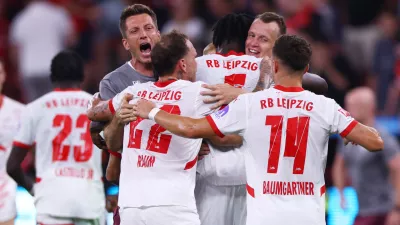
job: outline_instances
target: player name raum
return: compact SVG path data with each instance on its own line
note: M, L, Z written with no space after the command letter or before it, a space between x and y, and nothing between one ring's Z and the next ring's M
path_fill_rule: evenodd
M295 99L275 98L277 99L269 98L268 98L264 100L260 100L260 103L261 109L276 107L278 107L288 109L295 108L302 109L308 111L314 110L313 109L313 102L309 102L304 100L296 99Z
M315 186L313 182L301 182L297 181L297 182L275 181L264 181L263 184L263 194L272 195L314 195L314 188Z
M138 156L137 167L145 167L145 168L149 167L153 167L156 159L155 156L144 155L140 155Z

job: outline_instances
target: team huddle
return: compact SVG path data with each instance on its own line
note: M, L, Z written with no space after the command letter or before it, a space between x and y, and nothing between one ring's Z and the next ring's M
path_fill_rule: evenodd
M55 90L24 107L4 100L2 108L8 107L14 121L22 121L12 129L14 135L9 135L4 149L11 150L11 142L15 141L10 156L3 155L0 147L0 174L6 170L12 179L4 178L10 194L3 206L0 202L0 223L14 220L15 214L12 191L15 186L14 180L34 195L38 224L104 224L105 197L101 179L101 149L111 152L105 178L119 183L118 207L115 211L114 224L131 225L187 224L198 225L316 224L325 224L325 189L324 174L330 134L338 133L348 142L356 143L371 151L380 151L384 144L377 130L357 122L333 100L322 96L327 88L326 82L317 75L307 73L312 52L309 44L300 37L286 34L284 18L268 11L254 18L241 14L229 14L219 20L213 27L213 41L205 50L205 54L199 58L187 35L174 31L160 36L155 13L147 6L136 4L126 7L119 18L123 45L132 55L131 60L104 77L100 84L100 92L93 97L78 88L83 79L83 62L74 52L61 52L52 60L51 77ZM19 166L32 146L36 149L36 181L31 181ZM10 110L20 111L22 116Z

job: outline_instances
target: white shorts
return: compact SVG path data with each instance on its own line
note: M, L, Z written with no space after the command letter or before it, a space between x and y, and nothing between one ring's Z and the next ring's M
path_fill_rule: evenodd
M169 224L178 225L200 225L200 221L196 209L190 209L186 207L180 206L154 206L152 207L128 208L120 208L120 218L121 220L120 225L165 225Z
M206 181L196 181L195 194L197 207L200 219L202 225L245 225L247 212L246 207L246 185L228 186L218 186L211 184Z
M17 214L16 207L16 192L17 186L11 178L3 176L0 179L0 223L5 222L11 220L15 218Z
M72 218L60 217L52 216L45 214L39 214L36 216L37 224L40 225L105 225L106 221L105 220L105 215L100 218L96 219L88 219Z

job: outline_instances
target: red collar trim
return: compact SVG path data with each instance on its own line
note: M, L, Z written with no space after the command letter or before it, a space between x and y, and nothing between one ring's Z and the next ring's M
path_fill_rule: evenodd
M4 96L2 95L0 95L0 108L2 108L4 100Z
M301 87L286 87L279 85L274 86L275 89L285 92L300 92L305 90Z
M233 51L229 51L229 52L225 54L217 53L216 54L220 55L225 57L233 55L237 56L241 56L245 54L241 52L240 53Z
M158 81L154 83L155 86L160 87L165 87L174 82L178 80L172 79L171 80L163 81Z
M75 91L81 91L81 89L79 88L54 88L53 91L58 92Z

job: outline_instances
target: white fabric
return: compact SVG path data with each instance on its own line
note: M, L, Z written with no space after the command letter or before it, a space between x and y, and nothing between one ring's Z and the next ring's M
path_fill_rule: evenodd
M195 193L197 207L200 219L202 225L246 225L246 185L236 185L230 186L214 185L208 182L205 178L204 180L198 180L196 184Z
M200 221L196 210L181 206L155 206L153 207L129 208L123 208L119 210L120 216L120 225L161 225L165 224L182 225L200 225Z
M36 142L36 152L35 156L36 176L40 181L34 185L35 203L38 214L49 214L55 216L88 219L99 218L105 206L104 188L101 179L102 175L101 164L101 151L93 145L89 130L90 122L86 115L87 104L91 99L91 95L78 89L69 91L54 91L47 94L28 105L24 111L20 130L14 140L14 145L27 148Z
M46 1L31 2L16 18L12 24L10 32L10 42L18 46L19 55L18 53L20 68L23 76L48 76L50 73L50 66L52 58L60 51L65 48L66 40L67 38L73 31L71 20L66 10L56 5Z
M36 217L36 221L41 225L41 224L46 225L105 225L106 223L105 217L104 213L101 217L94 219L87 219L71 218L55 217L50 215L44 214L38 214Z
M0 106L0 222L4 222L14 218L16 215L16 205L15 201L16 191L17 186L14 180L7 175L6 168L7 161L11 152L12 145L13 139L17 132L20 125L21 114L24 109L24 105L9 98L0 96L3 100Z
M308 91L295 91L290 88L291 92L283 91L278 85L273 88L255 93L242 95L223 109L211 115L208 119L215 132L225 134L237 133L243 136L245 148L245 157L248 195L247 202L247 224L257 225L266 223L292 225L297 224L305 224L316 225L325 224L325 218L324 173L326 162L328 146L328 141L330 134L339 132L344 136L354 127L357 122L333 100L320 95L316 95Z
M121 167L119 201L119 207L140 207L168 205L184 206L191 209L196 209L194 191L196 172L195 168L202 139L188 139L173 135L152 121L139 119L125 126ZM210 106L203 103L204 98L199 93L205 89L201 87L202 82L192 82L180 80L168 84L160 85L151 82L132 85L114 97L110 105L111 111L116 110L120 107L121 100L125 93L129 93L136 97L133 101L137 100L139 97L151 100L160 108L174 114L199 118L210 113Z
M217 54L211 54L196 58L198 66L196 77L197 80L205 82L212 85L217 84L229 83L230 85L245 89L249 92L251 92L255 89L260 77L260 64L262 59L251 56L245 55L229 54L225 56ZM239 148L217 147L209 143L211 153L199 162L197 169L198 172L207 177L207 181L215 185L242 185L246 183L245 169L244 164L244 158L242 153L243 149Z

